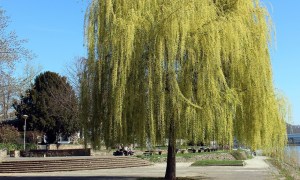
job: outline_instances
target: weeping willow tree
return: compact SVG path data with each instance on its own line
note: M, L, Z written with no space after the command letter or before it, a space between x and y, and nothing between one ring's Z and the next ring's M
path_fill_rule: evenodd
M119 142L125 143L136 142L143 146L147 141L153 145L165 142L165 138L169 141L166 179L175 179L175 149L176 139L188 139L196 141L208 142L214 140L223 145L231 145L235 136L241 143L254 149L262 148L268 153L282 149L286 140L285 123L280 113L272 81L272 74L269 50L271 35L271 22L266 10L258 0L128 0L93 0L87 10L85 23L88 54L88 58L82 78L81 105L82 117L86 131L86 136L90 136L94 147L98 147L103 140L108 148Z

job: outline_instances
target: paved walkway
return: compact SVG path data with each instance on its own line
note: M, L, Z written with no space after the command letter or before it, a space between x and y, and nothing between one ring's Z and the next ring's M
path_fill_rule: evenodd
M166 165L165 163L160 163L152 166L132 168L112 169L89 170L83 171L57 172L35 173L30 173L26 174L22 173L12 174L0 174L0 179L7 179L12 180L16 179L27 180L36 180L40 179L45 180L86 180L109 179L135 179L139 177L164 177ZM276 175L278 174L277 170L270 166L264 161L266 158L262 156L258 156L250 160L246 160L246 165L243 167L239 166L223 167L219 166L203 167L191 167L190 164L192 163L177 163L177 177L199 177L199 179L215 179L230 180L234 179L251 180L271 180L276 179Z

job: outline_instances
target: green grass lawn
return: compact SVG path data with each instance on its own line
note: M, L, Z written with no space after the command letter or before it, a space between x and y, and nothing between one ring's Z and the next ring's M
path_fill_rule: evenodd
M196 162L193 163L192 166L242 166L244 165L244 161L240 159L238 160L218 160L220 159L204 160L196 161L196 157L195 160ZM181 158L188 159L192 160L195 156L200 156L208 154L212 154L229 153L231 154L233 152L229 151L216 151L214 152L189 153L180 153L180 152L176 154L176 157ZM161 160L165 159L167 158L167 154L163 153L165 154L159 155L149 155L145 156L145 155L136 156L143 159L146 159L152 162L162 162Z
M191 166L243 166L244 164L245 163L241 160L200 160L202 161L197 161L192 164Z
M209 152L205 152L197 153L199 152L193 153L180 153L180 152L176 154L176 157L181 158L188 159L192 159L196 156L200 156L208 154L216 154L225 153L229 153L229 151L225 151L219 150L221 151ZM159 162L160 160L164 158L165 159L167 158L167 154L165 153L164 153L161 155L154 154L150 155L138 155L137 157L139 158L146 159L152 162Z
M193 158L192 157L201 155L212 154L227 153L231 152L230 151L226 151L220 150L219 151L209 152L205 152L197 153L199 152L193 153L186 152L184 153L178 152L176 155L176 157ZM138 156L140 157L167 157L166 151L164 151L162 155L155 154L149 155L151 156L145 155L147 156L143 155Z

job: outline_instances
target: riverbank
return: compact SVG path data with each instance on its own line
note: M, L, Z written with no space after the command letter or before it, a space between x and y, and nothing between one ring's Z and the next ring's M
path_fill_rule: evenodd
M299 165L287 163L287 162L282 161L274 159L268 159L267 162L271 164L271 165L277 169L280 174L280 176L286 178L284 179L293 180L299 180L300 178L300 169Z
M277 168L282 175L283 176L287 179L291 179L291 180L295 179L296 180L300 179L300 146L294 145L290 145L286 146L284 154L282 159L270 159L267 161Z

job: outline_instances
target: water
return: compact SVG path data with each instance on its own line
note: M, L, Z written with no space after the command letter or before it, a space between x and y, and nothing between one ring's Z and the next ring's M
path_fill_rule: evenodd
M299 166L300 164L300 146L288 146L286 149L286 155L290 156L289 157L297 162L298 162Z
M298 152L299 154L300 152L300 146L295 146Z
M293 150L299 152L300 154L300 145L290 145L286 147L288 148L287 149Z

